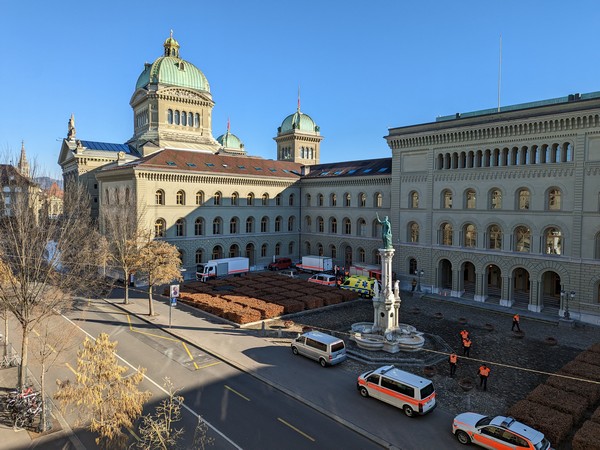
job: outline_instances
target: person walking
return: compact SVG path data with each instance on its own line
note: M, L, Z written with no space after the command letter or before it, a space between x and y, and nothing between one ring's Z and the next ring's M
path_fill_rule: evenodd
M417 281L414 277L411 282L411 292L414 292L416 288L417 284Z
M452 352L449 357L450 375L450 377L454 377L456 371L457 361L457 354L454 352Z
M469 332L465 329L464 329L460 331L461 340L463 341L468 338L469 338Z
M463 356L465 356L469 357L470 355L470 350L472 345L472 341L467 337L465 340L464 338L462 342L463 346Z
M478 374L480 378L480 387L482 387L485 392L487 389L487 380L491 371L491 369L485 365L485 363L481 365L479 369Z
M513 316L513 319L511 331L514 331L515 327L516 327L519 332L521 331L520 326L520 317L518 313Z

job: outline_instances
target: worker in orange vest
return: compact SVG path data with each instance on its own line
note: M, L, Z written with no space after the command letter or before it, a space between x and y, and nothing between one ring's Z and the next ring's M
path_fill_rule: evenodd
M470 349L472 345L472 341L467 337L465 340L464 338L462 342L463 346L463 356L465 356L469 357L470 355Z
M454 352L452 352L449 357L450 372L450 376L453 377L455 373L457 364L457 354Z
M485 363L480 366L478 374L480 378L480 387L482 387L485 392L487 389L487 380L489 376L491 369L485 365Z
M464 329L460 331L461 339L464 340L468 338L469 336L469 332L465 329Z
M515 314L513 317L513 319L511 331L514 331L515 327L516 327L519 332L521 331L520 326L520 318L519 314Z

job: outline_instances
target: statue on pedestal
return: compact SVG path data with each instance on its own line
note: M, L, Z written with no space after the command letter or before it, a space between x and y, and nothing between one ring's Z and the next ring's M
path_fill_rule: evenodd
M392 239L391 226L388 216L387 216L382 220L379 218L378 213L376 213L377 221L382 224L382 235L383 245L385 249L393 249Z

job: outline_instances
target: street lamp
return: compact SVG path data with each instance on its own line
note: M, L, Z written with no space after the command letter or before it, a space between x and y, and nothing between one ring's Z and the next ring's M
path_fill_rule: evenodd
M566 300L567 300L565 304L564 319L570 319L570 315L568 307L568 298L569 297L565 296ZM576 293L575 291L571 291L569 294L571 300L573 303Z
M418 280L417 291L420 292L421 292L421 277L424 276L425 273L424 270L420 269L422 270L416 270L416 274L418 275Z

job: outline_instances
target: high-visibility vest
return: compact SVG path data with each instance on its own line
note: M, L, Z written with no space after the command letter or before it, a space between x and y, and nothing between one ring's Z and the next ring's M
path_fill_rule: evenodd
M472 341L468 339L464 339L466 340L463 340L463 346L469 348L471 346L472 342Z
M465 330L462 330L460 333L460 334L463 339L463 340L468 338L469 332Z
M481 366L479 369L479 373L481 376L488 377L491 370L491 369L487 367Z
M515 314L513 317L513 319L515 322L519 322L520 318L518 314Z
M453 354L450 355L449 360L451 364L455 364L457 361L457 355L453 353Z

